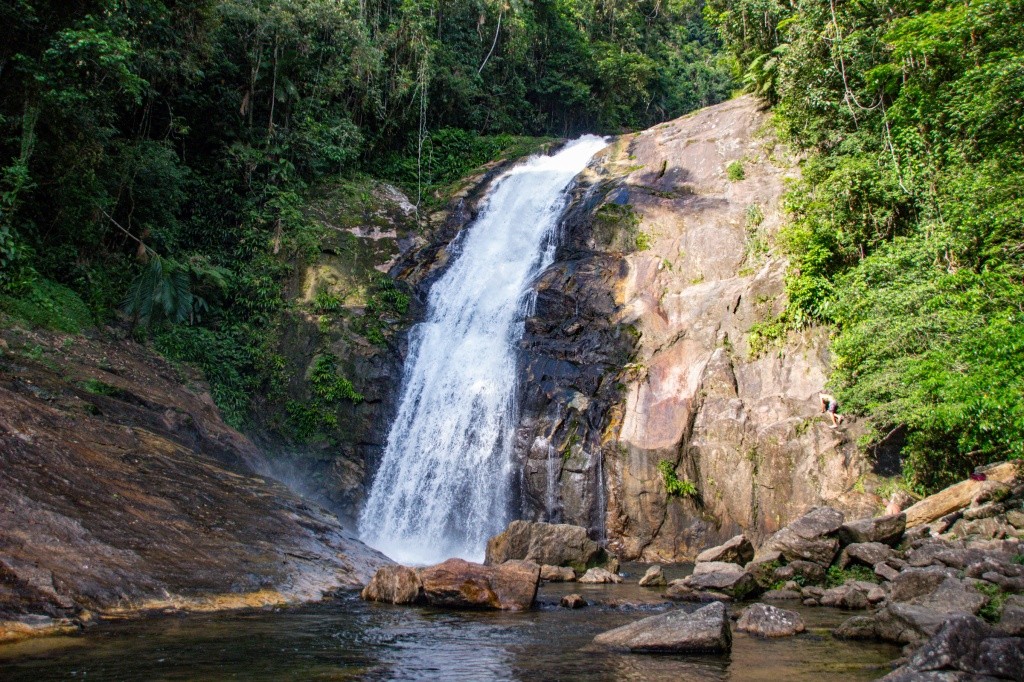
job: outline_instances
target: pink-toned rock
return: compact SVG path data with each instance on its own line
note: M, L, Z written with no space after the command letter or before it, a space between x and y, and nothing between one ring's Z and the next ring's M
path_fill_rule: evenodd
M482 609L523 610L529 608L534 602L540 577L540 567L532 562L512 560L495 567L490 567L455 558L419 571L425 600L431 605L460 609Z

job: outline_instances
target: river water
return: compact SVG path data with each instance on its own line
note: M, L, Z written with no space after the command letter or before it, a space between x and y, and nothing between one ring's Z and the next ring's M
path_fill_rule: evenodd
M516 394L517 348L523 334L533 278L553 261L559 219L565 207L567 189L597 151L607 145L602 138L590 135L571 142L551 156L537 156L514 167L494 182L479 216L450 249L454 261L431 288L425 320L410 331L410 352L404 368L402 395L384 454L359 521L361 539L403 564L433 564L454 556L480 562L488 538L502 531L509 520L513 433L518 417Z
M864 680L879 678L890 670L887 663L899 655L899 649L890 645L835 640L826 632L851 614L832 609L780 604L801 612L810 631L795 637L765 640L734 631L733 651L727 656L637 655L592 649L589 644L596 634L669 608L697 608L665 602L661 590L638 587L635 583L619 585L544 584L538 597L539 608L524 613L456 612L366 603L351 593L323 603L298 608L205 615L167 616L97 625L81 636L42 639L0 648L0 679L10 682L56 680L371 680L556 680L573 681L670 680L681 682L712 680L782 682ZM573 611L556 606L561 595L576 591L596 605Z

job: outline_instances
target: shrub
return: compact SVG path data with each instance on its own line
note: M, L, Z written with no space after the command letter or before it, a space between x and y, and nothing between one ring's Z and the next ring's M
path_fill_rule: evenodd
M661 474L668 494L675 497L686 497L691 498L696 496L698 491L695 485L686 477L679 479L676 473L674 464L667 460L661 460L658 465L658 469Z

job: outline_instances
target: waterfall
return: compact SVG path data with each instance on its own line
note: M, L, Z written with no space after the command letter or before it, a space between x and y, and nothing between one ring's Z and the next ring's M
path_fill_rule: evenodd
M430 290L426 320L410 330L410 352L404 370L402 395L385 451L358 524L363 540L398 561L416 564L432 563L454 556L481 561L487 538L503 529L508 520L512 477L512 439L518 416L516 397L517 344L522 339L533 279L553 260L557 223L564 208L571 181L606 143L597 136L583 136L551 156L534 157L508 171L493 184L479 218L461 236L459 254Z

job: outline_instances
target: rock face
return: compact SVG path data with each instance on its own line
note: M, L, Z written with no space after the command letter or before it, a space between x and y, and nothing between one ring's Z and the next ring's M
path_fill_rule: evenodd
M539 579L540 566L532 562L513 560L494 567L477 564L460 559L450 559L438 565L422 569L417 573L422 584L424 601L432 605L447 608L470 609L524 610L530 608L535 600Z
M553 265L539 278L535 314L527 321L523 347L522 420L516 434L523 518L570 522L607 535L610 550L621 558L654 561L692 560L699 551L742 532L757 543L812 506L825 504L866 517L875 500L852 491L855 482L867 469L853 445L860 428L854 422L834 431L819 417L817 395L825 381L828 358L826 331L814 329L790 333L776 352L752 353L748 333L753 325L781 311L785 262L765 248L783 221L779 203L785 178L795 174L775 140L758 135L767 118L753 98L742 97L619 140L597 158L582 179L564 221L564 238ZM670 498L658 466L663 459L695 485L697 495ZM743 163L746 179L732 183L724 170L731 161Z
M0 322L7 348L0 357L0 620L14 620L31 613L56 618L76 617L84 609L99 612L154 608L219 609L313 600L341 587L360 588L387 559L361 544L333 515L256 473L263 464L261 452L246 438L224 424L200 380L164 362L130 340L105 338L105 330L90 338L19 330Z
M647 618L595 636L594 643L606 647L640 653L727 653L731 648L731 633L724 605L716 601L690 614L680 610L674 610Z
M805 625L802 618L795 612L759 603L751 606L744 610L737 623L737 630L748 632L763 637L769 638L791 636L804 631Z
M587 536L587 528L565 524L534 523L523 521L513 521L505 531L491 538L487 543L485 565L496 565L512 559L532 561L536 563L557 566L572 566L586 567L604 559L604 553L600 546Z

